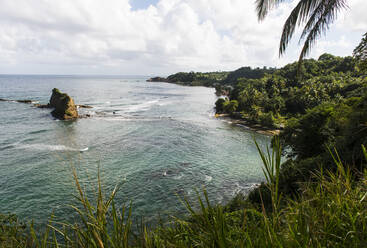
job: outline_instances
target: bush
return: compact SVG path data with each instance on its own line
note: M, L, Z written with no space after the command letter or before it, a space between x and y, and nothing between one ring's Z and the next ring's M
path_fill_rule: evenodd
M224 102L223 106L224 108L224 112L230 114L232 114L237 110L238 106L238 101L234 100L230 100L232 101L228 101Z
M269 113L264 113L259 116L260 120L260 124L263 126L268 127L274 127L275 125L275 119L272 112L267 112Z
M218 98L218 99L215 104L216 113L223 113L224 111L224 105L226 101L224 98Z

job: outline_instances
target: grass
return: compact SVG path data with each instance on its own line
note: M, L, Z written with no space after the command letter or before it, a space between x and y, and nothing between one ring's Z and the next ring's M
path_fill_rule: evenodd
M186 218L173 217L168 225L159 225L154 228L147 228L143 223L138 230L133 231L132 226L140 223L134 223L131 216L133 210L131 205L117 207L114 201L118 188L114 189L110 194L105 196L98 175L98 187L94 202L88 198L79 182L76 171L73 172L75 184L78 191L79 206L70 206L79 214L79 220L72 224L68 223L56 223L51 220L42 229L36 230L31 223L27 228L14 216L0 216L0 247L127 247L282 247L366 247L367 241L367 172L362 172L358 180L353 178L347 165L343 164L336 151L331 152L337 170L333 172L321 170L313 176L317 180L302 183L302 193L295 200L279 194L279 176L281 168L281 148L279 142L275 142L274 150L264 152L257 146L264 165L263 170L266 180L265 185L269 190L271 199L270 206L263 202L260 208L254 206L246 199L236 198L239 204L231 203L233 207L214 205L210 203L208 193L203 188L202 193L197 192L198 210L185 198L181 198L182 202L186 207L188 214ZM362 147L365 156L367 161L367 150Z

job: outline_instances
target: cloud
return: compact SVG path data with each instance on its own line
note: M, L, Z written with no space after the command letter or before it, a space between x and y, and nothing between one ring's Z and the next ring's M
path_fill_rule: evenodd
M349 0L348 2L348 6L347 10L341 13L340 17L337 22L338 29L339 28L343 29L346 31L354 31L362 33L360 34L367 32L367 17L366 13L367 9L367 4L365 0Z
M167 74L179 71L191 71L231 70L244 65L257 66L267 65L268 66L280 65L297 59L297 48L293 43L286 57L278 58L278 44L282 25L295 2L288 2L281 5L262 23L258 22L253 1L233 0L214 1L210 0L160 0L155 6L151 5L146 9L133 10L128 0L109 0L103 1L77 0L50 1L46 0L0 0L0 73L113 74ZM319 42L312 55L327 52L330 47L339 55L348 55L366 27L367 19L363 11L367 5L363 0L350 0L350 10L343 14L331 31L335 34L343 33L343 36L336 36L332 39ZM353 32L353 36L345 35L349 32Z

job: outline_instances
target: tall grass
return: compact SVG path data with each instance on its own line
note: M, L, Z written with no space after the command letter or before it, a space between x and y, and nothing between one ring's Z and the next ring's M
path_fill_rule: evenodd
M88 198L79 182L76 171L73 172L75 184L78 191L77 197L79 204L71 207L78 213L79 219L75 224L49 222L41 231L36 231L32 224L26 229L14 216L6 217L0 215L0 247L144 247L275 247L367 247L367 172L363 172L357 181L352 177L349 168L342 163L336 151L331 152L337 170L333 172L320 170L315 176L318 180L311 182L304 182L302 194L295 201L279 194L279 178L281 167L281 148L279 142L275 142L272 150L262 151L256 143L261 158L263 162L263 170L267 186L271 193L271 202L270 211L264 202L260 211L247 201L240 210L230 211L226 207L211 204L205 188L202 193L197 192L198 206L197 210L185 197L181 199L187 210L188 216L184 218L172 217L170 224L149 228L143 225L138 231L133 231L132 205L117 207L113 200L119 188L114 189L109 195L105 196L103 192L100 178L98 172L96 199L92 200ZM367 150L362 147L365 156L367 161Z

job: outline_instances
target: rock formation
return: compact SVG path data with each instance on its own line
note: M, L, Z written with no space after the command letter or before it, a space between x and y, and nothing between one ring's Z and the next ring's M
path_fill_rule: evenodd
M62 120L72 120L77 118L90 117L90 114L88 114L81 116L78 113L78 108L93 108L92 106L86 105L75 105L73 99L65 93L61 93L57 88L53 88L49 104L42 104L34 103L33 106L39 108L51 108L55 109L50 113L56 118ZM12 100L0 98L0 102L16 102L28 104L32 104L34 101L26 99L18 100Z
M74 103L73 99L65 93L61 93L58 89L55 88L52 90L52 94L50 100L49 107L54 108L54 110L50 113L56 118L62 120L66 120L75 119L79 117L76 105Z

